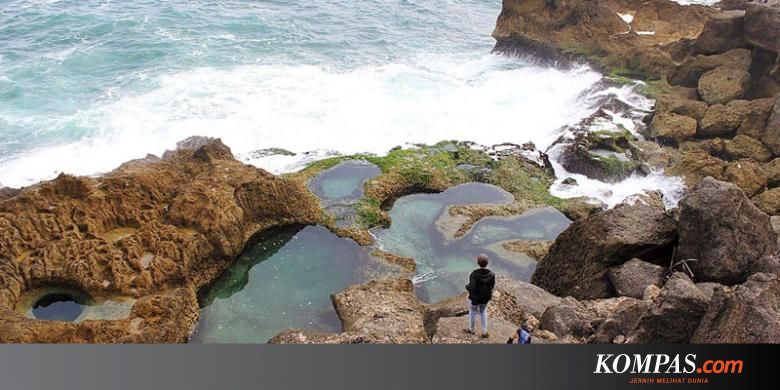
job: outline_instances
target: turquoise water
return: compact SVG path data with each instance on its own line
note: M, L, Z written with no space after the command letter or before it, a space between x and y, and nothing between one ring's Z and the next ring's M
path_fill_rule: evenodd
M320 331L335 332L340 331L340 322L330 301L330 294L339 292L348 286L363 281L363 269L370 266L366 250L350 240L338 238L325 228L310 226L303 228L291 228L278 232L246 251L226 273L222 275L206 293L200 321L192 337L191 342L220 343L263 343L283 330L294 327Z
M532 141L543 147L559 136L554 130L587 114L577 97L600 79L600 75L584 68L567 71L536 67L521 59L490 54L494 41L490 36L501 8L499 0L423 0L213 1L5 0L0 7L0 184L11 186L24 186L60 173L92 174L112 169L127 160L161 153L189 135L220 136L241 159L276 172L294 170L303 161L330 153L387 152L390 148L408 143L433 143L446 139L472 140L486 144ZM253 157L253 151L275 147L291 150L296 156Z
M381 174L381 169L377 166L368 162L350 160L341 163L317 175L308 182L308 187L314 194L320 198L323 207L327 213L334 217L337 227L351 227L357 225L357 213L356 206L357 202L363 195L365 182Z
M431 303L462 293L470 272L476 268L476 256L482 253L488 254L491 260L490 268L496 273L528 281L535 268L535 261L522 254L505 258L491 249L491 245L502 241L518 239L545 240L553 239L569 225L570 221L558 211L550 208L532 210L520 216L509 218L483 218L463 237L448 241L437 227L436 222L450 205L479 204L505 204L512 201L512 195L497 187L485 184L469 183L449 189L439 194L416 194L400 198L394 205L390 212L392 223L389 229L377 231L378 240L377 245L383 249L416 260L418 274L415 278L416 292L421 300Z

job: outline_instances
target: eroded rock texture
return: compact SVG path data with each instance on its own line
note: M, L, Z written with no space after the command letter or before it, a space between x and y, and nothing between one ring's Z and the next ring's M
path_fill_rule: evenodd
M159 158L153 156L129 162L98 179L63 175L54 180L29 187L0 203L0 342L183 342L198 319L197 290L207 285L229 266L256 233L279 225L315 223L319 217L319 204L303 186L238 162L222 142L214 139L194 138L181 143L178 149ZM136 299L128 316L116 319L83 321L76 323L37 320L24 315L31 291L63 286L73 288L95 299Z

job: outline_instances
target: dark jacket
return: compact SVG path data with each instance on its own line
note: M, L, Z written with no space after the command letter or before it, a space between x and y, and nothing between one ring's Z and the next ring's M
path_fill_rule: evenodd
M492 292L495 285L495 274L485 268L481 268L476 270L475 270L470 274L469 283L466 287L466 289L469 293L469 300L475 305L486 304L492 299Z

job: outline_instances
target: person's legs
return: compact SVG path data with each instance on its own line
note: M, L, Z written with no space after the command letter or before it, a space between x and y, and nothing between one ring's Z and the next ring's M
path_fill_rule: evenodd
M470 333L474 333L475 329L475 323L477 311L478 308L474 305L472 304L470 300L467 300L469 311L469 317L468 332Z
M483 335L488 333L487 328L488 328L487 309L487 304L482 304L484 305L479 305L479 309L481 320L482 327L482 331Z

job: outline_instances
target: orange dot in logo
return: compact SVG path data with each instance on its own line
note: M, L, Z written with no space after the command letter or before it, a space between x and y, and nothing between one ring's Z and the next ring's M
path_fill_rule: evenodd
M697 368L696 371L696 372L700 374L702 373L702 369L701 368Z

